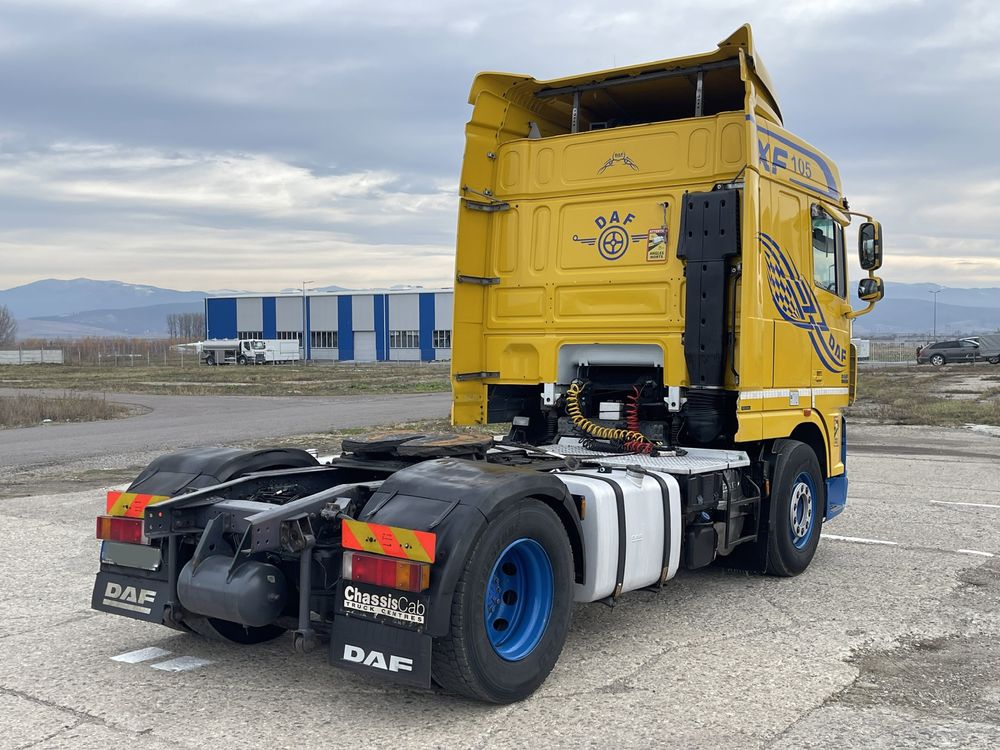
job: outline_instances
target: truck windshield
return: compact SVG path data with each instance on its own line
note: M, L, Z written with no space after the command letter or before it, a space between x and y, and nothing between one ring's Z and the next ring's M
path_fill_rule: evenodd
M264 342L260 341L255 341L251 343L252 349L257 350L265 350L266 346Z

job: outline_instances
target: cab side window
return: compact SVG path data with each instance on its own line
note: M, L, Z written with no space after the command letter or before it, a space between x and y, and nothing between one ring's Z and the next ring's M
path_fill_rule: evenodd
M818 205L813 205L811 209L811 239L813 251L813 264L814 282L817 287L834 294L842 298L846 298L846 277L843 227Z

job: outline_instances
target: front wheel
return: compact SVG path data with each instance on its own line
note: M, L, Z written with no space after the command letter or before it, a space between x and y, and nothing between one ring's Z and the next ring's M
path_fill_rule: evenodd
M471 554L456 588L452 606L450 635L436 641L432 668L435 681L449 691L495 703L510 703L527 697L544 682L561 653L569 629L574 579L571 547L562 523L553 510L540 501L530 498L514 501L500 517L490 523Z
M816 551L820 537L825 507L825 486L818 460L812 448L801 442L793 440L779 440L774 445L775 466L770 499L771 526L768 541L767 572L780 576L794 576L804 571L810 563Z
M993 356L988 358L988 362L993 365L997 365L1000 364L1000 356Z
M941 366L945 364L945 357L940 354L935 354L929 360L932 365L937 366Z

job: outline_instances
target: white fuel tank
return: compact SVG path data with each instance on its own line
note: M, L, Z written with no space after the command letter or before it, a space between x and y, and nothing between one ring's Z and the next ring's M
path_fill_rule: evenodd
M576 584L574 598L578 602L590 602L614 595L619 582L620 525L624 521L624 566L619 593L644 587L658 582L666 569L666 578L674 577L679 566L681 533L680 490L677 481L669 474L652 471L586 469L556 474L567 486L571 494L585 498L585 512L582 522L585 542L586 574L585 584Z

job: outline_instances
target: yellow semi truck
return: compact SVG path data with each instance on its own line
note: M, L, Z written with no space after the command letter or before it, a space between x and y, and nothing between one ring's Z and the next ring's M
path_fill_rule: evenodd
M882 232L878 222L866 214L858 232L862 310L851 309L844 233L852 215L831 159L785 129L774 90L745 25L708 54L549 81L485 72L473 84L459 207L453 353L453 421L458 424L510 423L504 440L469 435L369 434L345 441L343 454L319 460L304 450L193 449L156 459L124 493L110 493L96 530L103 543L93 608L243 644L268 640L291 630L294 649L304 653L326 639L330 663L357 672L501 703L525 698L547 678L566 641L573 602L615 603L628 590L663 587L678 571L716 563L783 576L804 572L815 554L823 523L844 509L847 493L845 408L853 396L857 367L850 341L851 320L881 299Z

